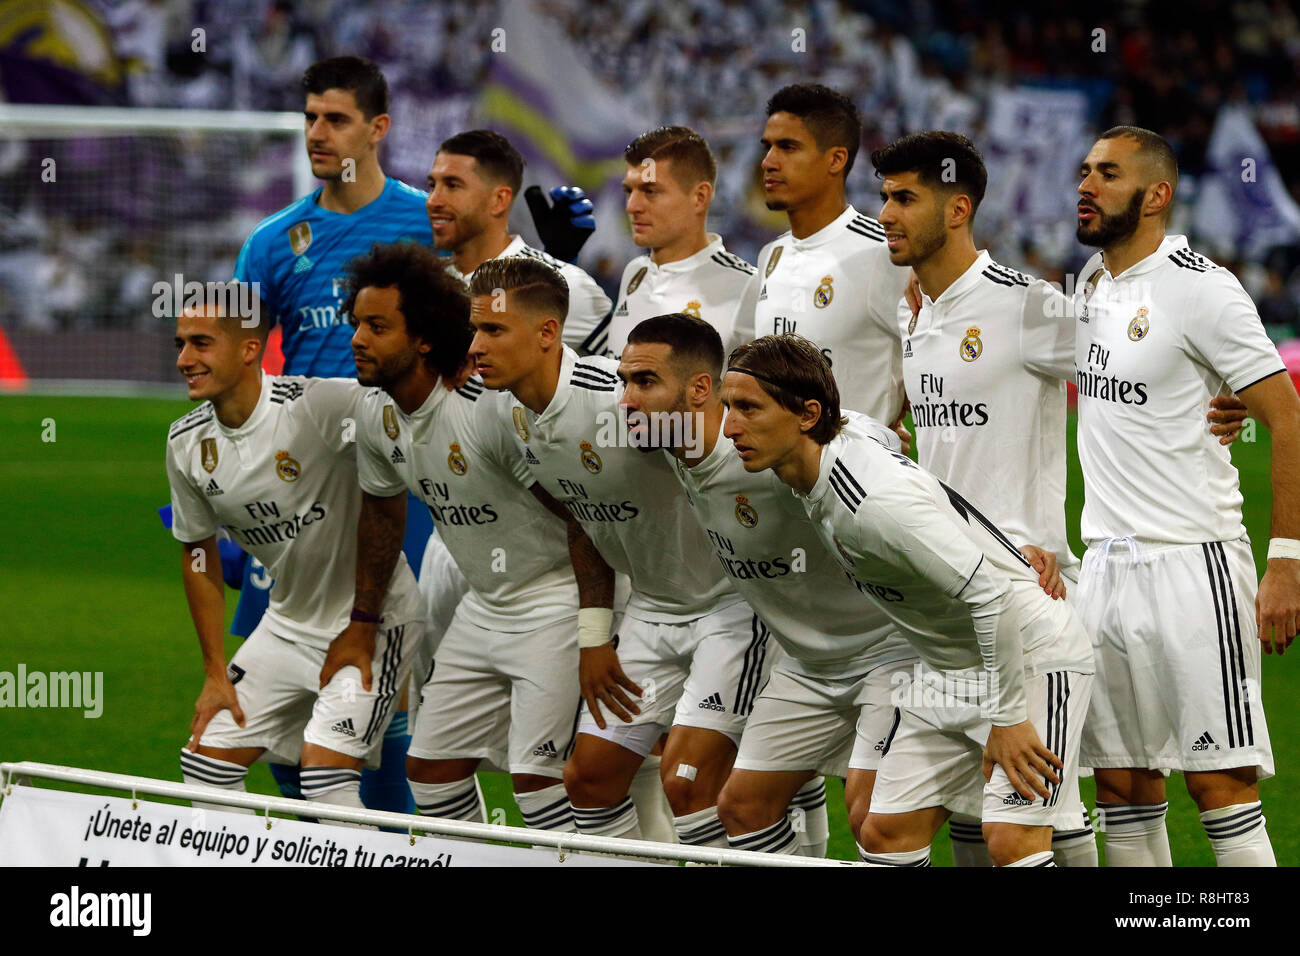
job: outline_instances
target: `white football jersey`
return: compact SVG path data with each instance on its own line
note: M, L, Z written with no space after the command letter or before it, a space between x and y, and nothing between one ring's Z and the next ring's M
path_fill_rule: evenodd
M804 239L794 239L789 231L761 250L740 316L752 315L751 338L794 332L814 342L831 362L843 407L856 409L881 422L892 423L901 411L903 400L901 354L896 315L910 272L890 262L882 225L850 206L830 224Z
M626 266L621 280L617 302L610 322L607 354L619 358L632 329L645 319L668 313L685 312L709 322L720 334L725 348L736 338L737 318L745 290L755 271L754 267L741 258L726 251L720 236L709 233L706 247L688 258L656 266L648 254L636 257Z
M577 265L561 261L527 244L520 235L515 235L505 249L493 258L524 256L537 259L559 271L566 281L569 291L569 308L565 320L562 335L564 343L582 354L604 354L606 347L609 315L611 308L610 300L594 279ZM462 274L448 262L448 272L460 278L468 284L474 273Z
M658 451L644 451L629 446L618 407L621 388L615 372L618 363L606 357L580 357L565 347L556 393L540 417L511 397L501 405L519 450L533 475L578 520L609 566L630 577L632 590L626 613L649 622L676 623L692 620L740 600L713 557L708 539L695 521L666 457Z
M865 594L894 621L925 663L940 671L994 672L997 724L1024 718L1023 678L1057 670L1093 673L1092 646L1067 601L1050 599L1037 584L1037 576L1002 531L964 498L909 459L874 440L842 432L821 450L819 478L803 502L825 545L856 578ZM1000 598L1018 637L985 645L976 635L971 612Z
M713 451L690 468L669 456L695 515L711 541L717 559L737 589L788 654L783 667L813 676L858 675L882 664L914 658L916 654L884 613L864 601L855 583L822 544L801 503L770 469L753 475L746 470L732 443L719 432ZM887 440L894 433L865 417L848 411L850 431Z
M565 524L526 490L535 482L505 428L496 393L485 389L480 381L474 379L452 392L437 384L422 406L408 417L382 388L367 390L358 416L358 474L362 490L387 498L408 489L429 508L438 534L471 587L462 603L472 622L490 630L509 632L530 631L578 610L578 594L569 556Z
M934 301L926 295L915 319L905 300L898 306L904 378L913 419L920 465L944 482L957 489L1018 545L1032 544L1055 553L1063 569L1077 568L1078 560L1069 550L1065 517L1066 479L1066 382L1073 378L1074 332L1067 298L1044 280L1036 280L994 262L982 251L973 264Z
M1114 278L1105 268L1100 252L1090 259L1082 275L1093 282L1093 294L1076 293L1076 382L1078 389L1078 451L1086 488L1081 534L1089 547L1111 537L1131 536L1148 543L1190 544L1237 539L1244 534L1238 476L1227 449L1209 436L1208 403L1226 387L1236 393L1285 369L1276 348L1267 337L1254 304L1231 272L1188 250L1185 236L1167 236L1156 251Z
M274 579L264 623L276 636L324 650L348 625L355 595L356 531L361 502L352 429L362 388L353 380L262 375L259 399L251 415L240 428L228 429L217 420L211 403L205 402L171 425L167 448L167 470L171 491L174 538L187 543L205 540L224 524L236 543L263 564ZM390 621L422 620L413 573L400 554L381 613Z

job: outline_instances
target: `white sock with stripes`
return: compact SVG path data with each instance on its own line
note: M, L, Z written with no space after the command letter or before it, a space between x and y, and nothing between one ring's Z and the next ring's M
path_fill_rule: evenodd
M634 777L629 789L629 793L637 810L641 839L663 843L674 843L677 839L672 812L663 789L660 773L661 757L654 755L646 757Z
M717 807L713 806L689 814L674 817L674 826L678 840L681 844L725 848L729 845L726 832L718 816Z
M1146 805L1129 805L1098 803L1108 866L1141 867L1168 867L1172 865L1165 820L1168 805L1167 801L1158 804Z
M982 825L980 819L968 815L954 814L949 818L949 833L955 867L992 867L993 863L982 833Z
M1087 811L1085 808L1082 812L1082 826L1079 830L1054 831L1052 841L1052 850L1057 867L1089 867L1096 868L1098 864L1098 856L1096 840Z
M727 836L727 842L732 849L779 854L799 855L799 845L788 816L783 815L778 822L766 828L736 836Z
M1266 829L1266 821L1262 814L1262 803L1258 801L1251 803L1234 805L1200 813L1200 819L1208 836L1219 867L1276 867L1276 861Z
M1006 865L1008 867L1056 867L1052 851L1048 850L1030 854Z
M576 829L567 793L561 783L535 791L515 794L515 798L527 827L558 832L574 832Z
M931 867L930 856L930 847L927 846L917 850L881 853L868 853L859 844L858 851L860 861L872 866L885 867Z
M471 775L461 780L442 784L421 783L407 778L419 815L474 822L485 822L475 776Z
M829 822L826 801L825 778L818 775L803 785L790 802L788 813L802 855L814 858L825 858L829 835Z
M199 754L183 748L180 755L183 782L215 790L246 792L245 782L248 768L238 764ZM192 807L202 810L217 810L235 813L254 814L254 810L201 801L192 801Z
M304 798L315 803L335 806L364 809L360 796L361 771L335 767L305 767L300 770L301 787ZM374 830L378 828L369 825L323 818L322 821L331 825Z
M577 827L577 832L588 835L637 840L642 839L637 811L629 795L613 807L593 808L582 808L571 806L573 817Z

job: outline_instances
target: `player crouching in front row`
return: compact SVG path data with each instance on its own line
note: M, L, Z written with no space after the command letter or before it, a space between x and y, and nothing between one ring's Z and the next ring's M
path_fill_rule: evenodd
M1002 532L955 492L912 461L871 438L842 431L838 390L829 365L817 347L797 335L767 336L732 352L721 388L728 411L724 429L750 473L770 468L795 490L825 546L914 647L928 673L946 692L936 701L924 693L902 702L878 769L869 813L859 835L864 860L878 865L926 866L933 836L954 811L981 818L990 854L997 865L1052 866L1052 824L1063 809L1075 807L1080 733L1091 691L1093 663L1089 640L1069 604L1046 596L1024 557ZM992 770L987 784L981 767Z
M423 630L414 577L403 558L394 567L382 607L353 607L355 554L362 495L356 478L356 446L348 427L361 391L352 381L265 375L260 368L269 325L265 309L241 318L209 306L184 311L176 320L177 367L185 377L190 398L204 403L171 426L166 450L175 537L182 542L182 578L204 659L206 676L181 761L185 782L242 792L248 766L265 756L302 764L302 792L309 801L360 808L360 769L376 762L392 708L406 681L413 649ZM227 666L224 653L224 593L215 533L221 525L274 575L269 610Z

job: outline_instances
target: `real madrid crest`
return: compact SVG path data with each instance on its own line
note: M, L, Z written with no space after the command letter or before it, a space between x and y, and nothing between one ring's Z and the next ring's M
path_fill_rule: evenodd
M1148 319L1149 311L1146 306L1139 307L1134 317L1128 325L1127 334L1131 341L1138 342L1145 338L1149 330L1149 321Z
M291 226L288 232L288 236L291 249L295 255L302 255L309 247L314 239L309 221L302 221Z
M522 407L516 406L513 410L513 421L516 432L523 441L529 441L529 431L524 411Z
M972 326L967 329L966 335L961 341L959 351L962 359L967 362L972 362L978 359L982 353L982 342L980 338L980 328Z
M449 445L450 453L448 457L448 467L456 476L462 476L466 474L468 469L468 464L466 459L461 450L461 446L458 443L454 442Z
M648 266L643 266L633 277L629 282L626 294L630 296L638 288L648 271Z
M602 463L598 454L594 451L590 442L583 440L580 444L581 453L580 457L584 468L592 474L598 474L602 468Z
M737 504L735 510L735 515L738 521L743 527L752 528L756 526L758 522L758 516L756 510L750 505L746 496L737 494L736 499Z
M384 407L382 414L383 425L385 432L390 439L396 440L400 434L400 430L394 406L390 404Z
M820 284L816 288L813 299L815 307L820 308L825 308L830 304L833 299L834 292L832 284L833 280L833 276L827 275L822 279Z
M300 477L301 471L300 465L285 449L275 453L276 463L276 472L278 477L287 482L294 482Z
M701 310L702 304L697 300L691 300L682 311L683 313L697 318L701 318Z
M204 438L201 444L201 463L204 469L210 473L214 471L217 466L218 460L218 456L215 438Z
M783 246L777 246L773 251L770 257L765 270L765 278L770 277L777 266L782 254Z

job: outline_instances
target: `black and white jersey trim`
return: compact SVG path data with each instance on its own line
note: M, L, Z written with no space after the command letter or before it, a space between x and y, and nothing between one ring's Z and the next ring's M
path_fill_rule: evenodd
M1254 733L1249 704L1244 695L1247 679L1236 595L1226 555L1221 542L1202 543L1216 620L1228 749L1254 745Z
M1169 260L1179 267L1201 273L1207 272L1216 267L1215 263L1187 249L1177 249L1168 256Z
M1068 707L1070 692L1068 673L1064 671L1047 673L1047 695L1046 740L1044 744L1053 754L1060 755L1065 754L1068 737ZM1049 796L1043 800L1043 806L1055 806L1061 791L1061 783L1049 784Z
M710 256L710 260L721 266L732 269L747 275L753 275L757 269L741 258L725 251L718 251Z
M211 405L206 402L174 422L170 427L168 437L170 441L195 428L212 421L215 413Z
M272 383L270 402L278 404L294 401L302 396L304 389L300 382L282 382Z
M770 633L766 626L755 614L751 616L751 640L744 654L742 670L736 689L732 705L732 713L747 716L752 712L754 700L759 690L758 681L763 669Z
M885 242L885 231L878 221L864 215L858 215L845 226L848 230L878 242Z
M564 264L544 251L528 245L525 245L519 250L518 255L534 258L539 260L559 271Z
M982 271L982 275L995 283L1006 286L1018 286L1027 287L1030 283L1030 277L1004 266L992 263Z
M1026 568L1030 567L1029 562L1002 531L956 491L944 483L939 482L947 494L954 509L968 524L972 516Z
M1263 824L1262 806L1256 804L1239 810L1225 817L1202 823L1210 840L1223 840L1242 835Z
M855 514L866 494L862 487L851 474L843 464L841 460L837 458L831 469L828 480L837 495L851 513Z
M579 362L574 365L571 375L570 381L572 385L595 391L603 391L612 392L616 390L618 381L617 376L603 369Z
M457 394L472 401L476 401L482 394L485 389L480 380L472 378L456 389Z
M591 331L581 344L581 349L588 354L602 355L608 344L608 331L612 316L612 311L604 317Z

